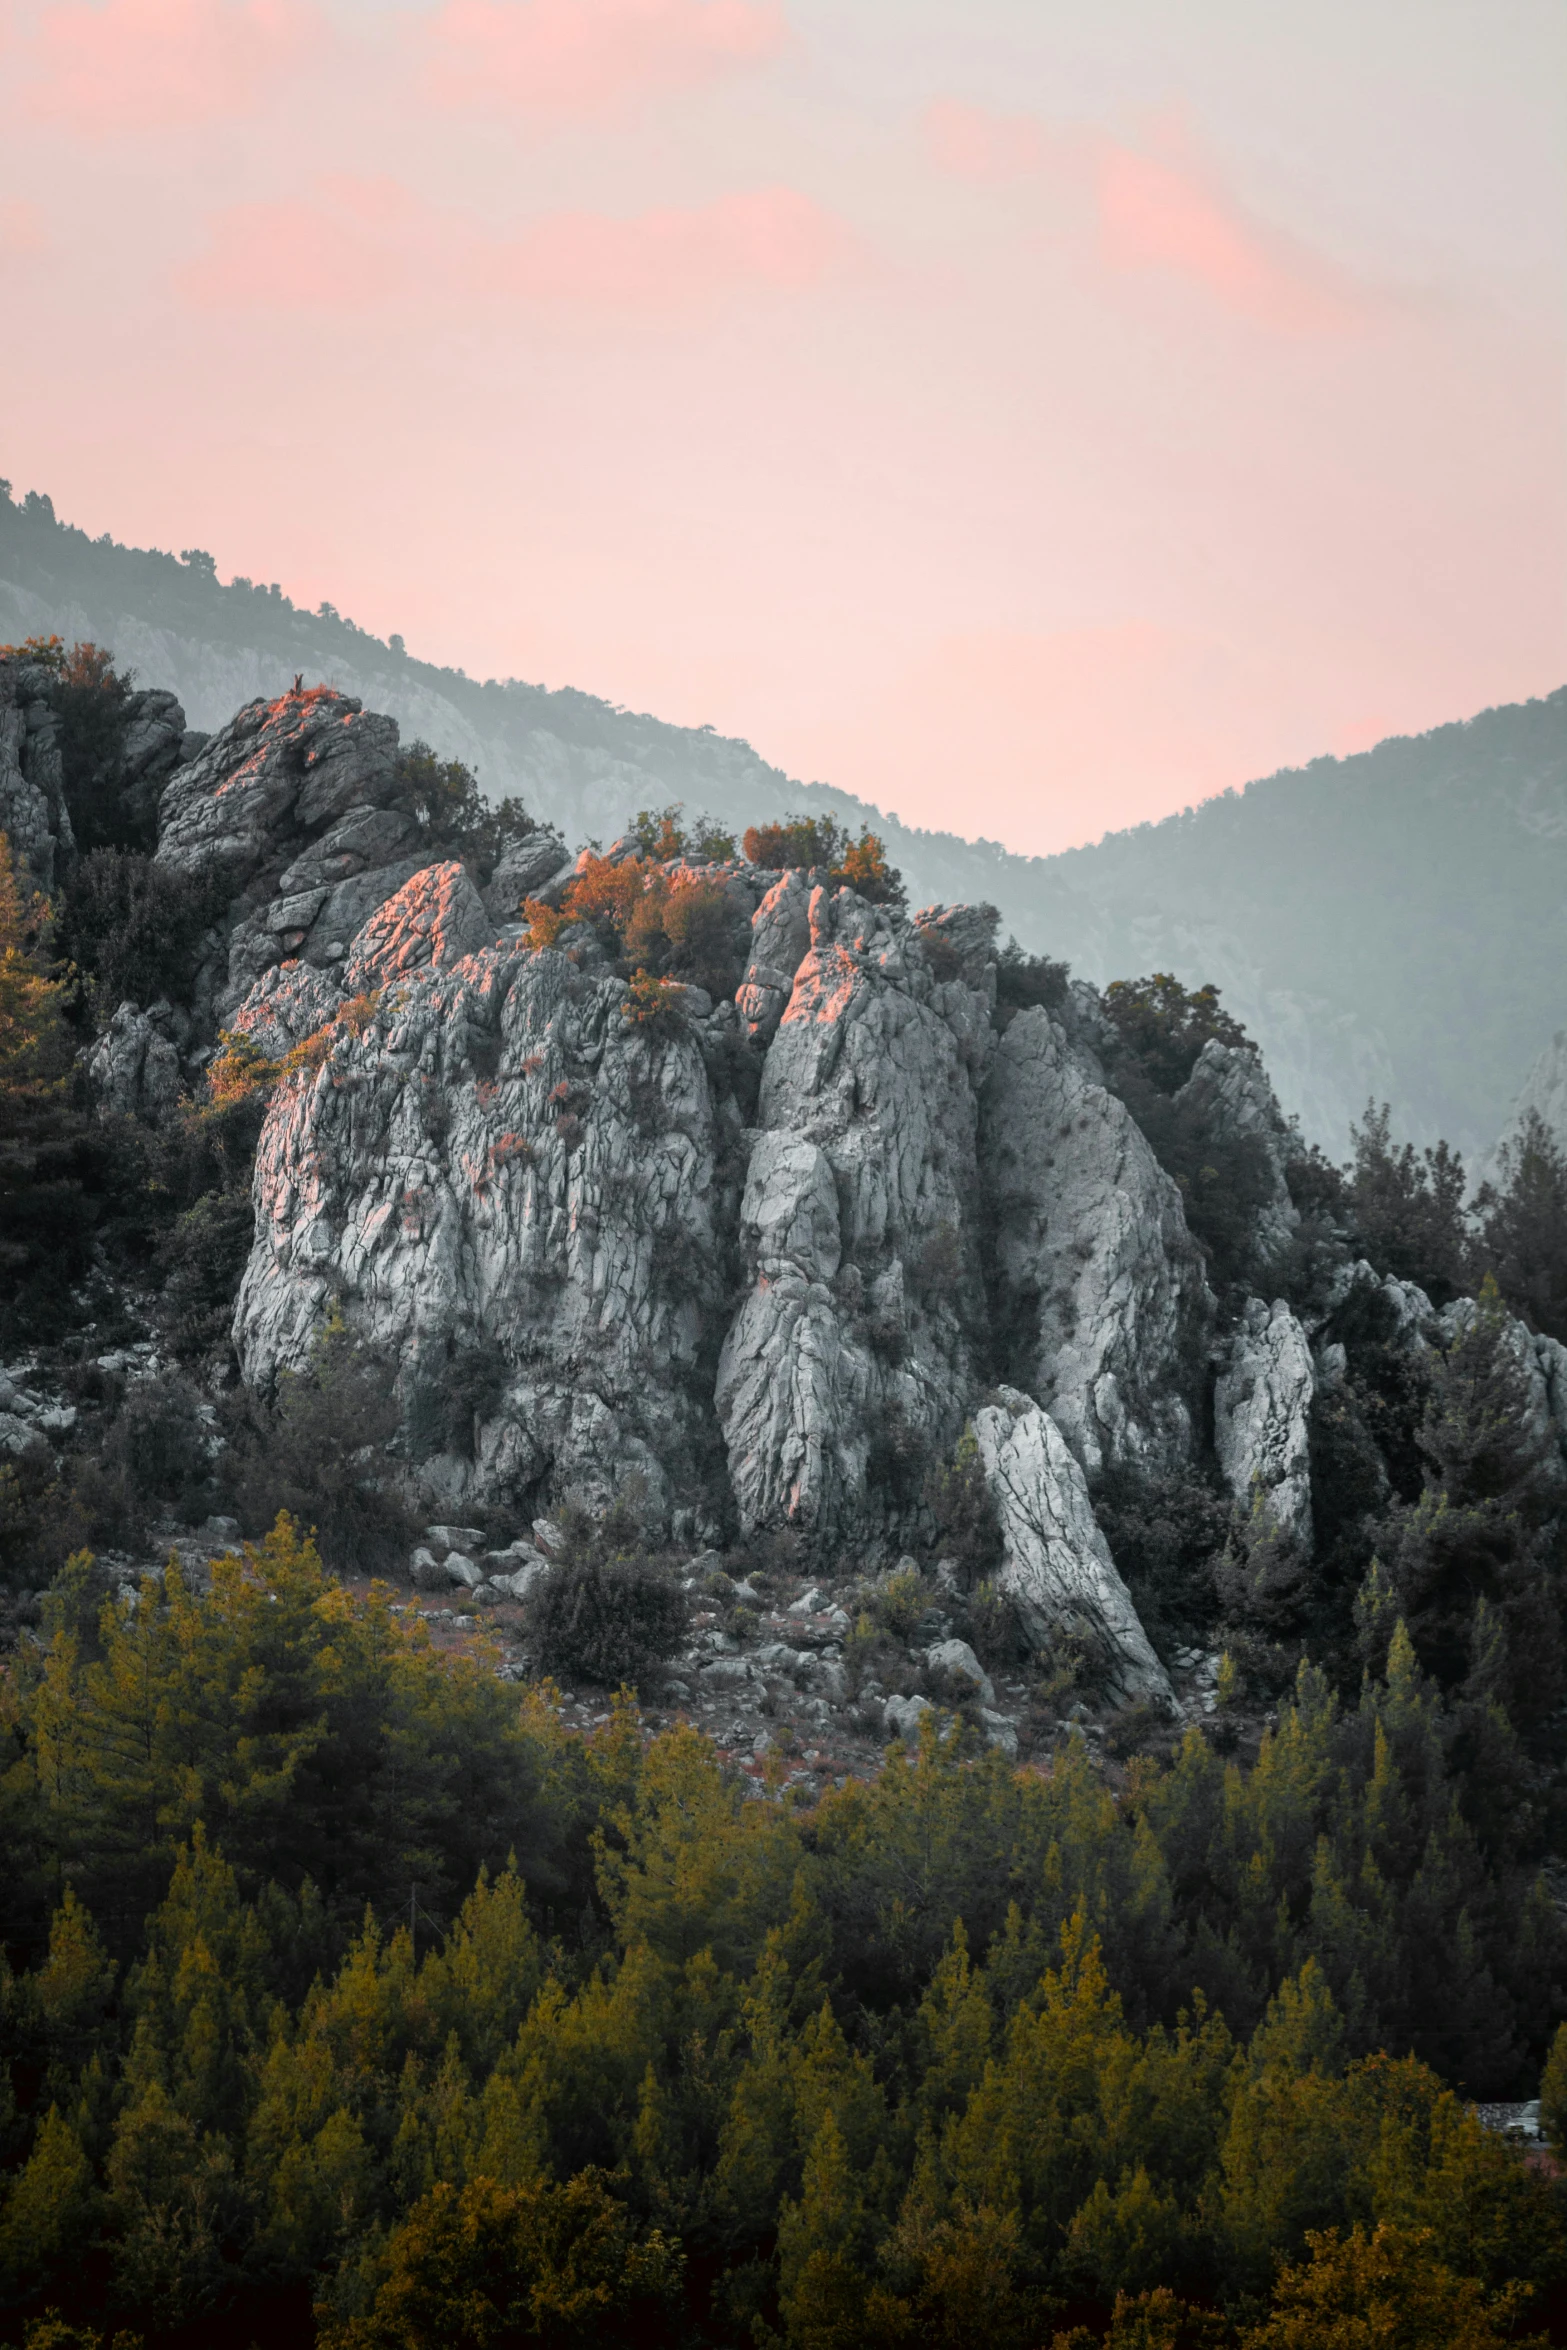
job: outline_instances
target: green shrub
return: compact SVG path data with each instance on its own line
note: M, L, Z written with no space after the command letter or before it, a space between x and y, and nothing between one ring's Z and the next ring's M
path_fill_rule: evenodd
M972 1426L966 1427L951 1461L931 1472L925 1483L924 1499L936 1523L935 1554L954 1563L963 1589L971 1589L1001 1565L1004 1549L999 1518L989 1492Z
M1156 1646L1204 1638L1219 1612L1213 1572L1230 1533L1231 1502L1215 1485L1193 1475L1152 1475L1132 1465L1116 1465L1104 1472L1095 1495L1095 1513L1117 1567L1131 1591L1139 1615Z
M492 806L485 801L476 778L460 760L441 761L426 742L417 739L401 749L396 763L394 796L388 804L413 818L427 847L472 867L482 881L487 880L507 843L527 838L539 828L520 800L509 797Z
M538 1578L529 1595L526 1612L527 1634L537 1670L563 1680L581 1678L607 1688L636 1687L683 1645L689 1618L689 1602L668 1568L643 1555L597 1556L590 1554L566 1559Z
M1219 1006L1219 989L1210 982L1190 992L1170 974L1156 973L1150 977L1110 982L1103 995L1103 1009L1116 1037L1115 1060L1134 1062L1149 1082L1163 1092L1173 1093L1186 1083L1205 1044L1213 1039L1230 1046L1249 1046L1251 1041L1243 1027Z
M1493 1276L1508 1307L1535 1328L1567 1343L1567 1150L1552 1136L1537 1111L1531 1111L1520 1135L1501 1146L1498 1181L1482 1186L1475 1204L1481 1228L1474 1255Z
M766 870L821 870L832 886L848 886L872 903L904 904L906 895L900 874L887 863L884 842L863 825L857 841L831 817L802 814L746 830L743 843L746 860Z
M134 850L100 847L82 857L69 877L63 900L62 939L69 955L92 982L107 1012L127 998L144 1007L165 996L176 1001L188 999L200 961L205 936L221 912L227 896L222 885L207 877L177 873Z
M1462 1159L1443 1141L1419 1154L1408 1141L1399 1146L1391 1142L1389 1105L1368 1102L1362 1124L1351 1129L1354 1156L1347 1174L1345 1205L1357 1246L1379 1271L1419 1285L1439 1308L1469 1288L1471 1249L1464 1211L1466 1180Z
M884 1630L906 1643L912 1640L936 1598L933 1589L915 1568L907 1567L897 1570L875 1589L871 1605L874 1620Z
M304 1370L281 1373L274 1396L242 1396L232 1408L229 1446L222 1465L222 1482L245 1528L262 1530L282 1513L314 1531L330 1567L344 1573L382 1571L402 1558L415 1532L415 1519L399 1495L389 1448L400 1427L391 1366L356 1340L335 1307L313 1345Z
M998 1025L1005 1027L1009 1018L1019 1010L1038 1006L1055 1011L1065 1002L1070 968L1066 962L1026 954L1013 936L996 957L996 982Z

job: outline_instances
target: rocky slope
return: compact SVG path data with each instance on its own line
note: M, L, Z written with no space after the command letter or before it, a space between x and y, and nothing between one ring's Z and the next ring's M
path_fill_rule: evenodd
M1170 1710L1193 1699L1196 1657L1162 1657L1148 1637L1095 1506L1100 1491L1227 1489L1239 1515L1310 1554L1314 1409L1341 1379L1354 1302L1370 1289L1398 1348L1451 1344L1461 1316L1330 1252L1307 1281L1294 1261L1293 1140L1255 1053L1209 1042L1175 1103L1219 1143L1248 1140L1261 1173L1248 1249L1254 1287L1213 1294L1176 1186L1104 1074L1098 1001L1081 987L1056 1006L999 1004L993 907L934 907L911 916L812 872L636 861L633 843L575 861L548 832L512 843L484 884L424 840L398 801L396 723L320 687L250 704L166 778L159 803L158 866L203 881L217 906L189 1003L120 1004L86 1063L104 1112L156 1117L235 1036L278 1065L254 1166L254 1241L234 1311L233 1344L245 1379L261 1390L302 1367L333 1316L396 1370L399 1474L439 1528L471 1519L463 1539L415 1556L415 1571L504 1608L544 1564L530 1541L485 1552L486 1524L543 1525L568 1501L600 1510L627 1494L666 1548L787 1539L826 1612L913 1556L953 1592L970 1570L943 1554L942 1477L968 1451L985 1496L994 1579L1036 1654L1071 1653L1107 1698ZM671 897L694 892L727 937L732 992L630 981L588 919L518 920L523 894L559 907L575 872ZM865 1690L834 1678L843 1632L815 1630L809 1664L697 1642L684 1669L757 1705L779 1675L905 1729L969 1655L952 1614L926 1624L900 1687ZM0 663L0 788L39 878L73 856L39 678ZM1514 1326L1543 1442L1567 1439L1567 1353ZM147 714L166 765L184 719L162 706ZM35 1397L18 1448L54 1404Z

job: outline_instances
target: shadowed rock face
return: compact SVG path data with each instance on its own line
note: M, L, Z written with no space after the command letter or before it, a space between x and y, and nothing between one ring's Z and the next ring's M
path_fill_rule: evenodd
M53 675L42 663L0 659L0 829L7 837L22 888L49 892L76 850L64 797L57 722L49 698Z
M1265 1262L1278 1258L1289 1245L1300 1222L1285 1178L1293 1140L1259 1055L1248 1047L1226 1045L1212 1038L1204 1046L1187 1083L1176 1096L1177 1103L1198 1110L1209 1131L1228 1140L1252 1139L1269 1187L1255 1219L1254 1242L1258 1257Z
M1178 1194L1124 1105L1100 1083L1052 1016L1039 1007L1018 1013L998 1042L981 1097L981 1160L994 1228L994 1286L1010 1364L1046 1406L1090 1475L1114 1462L1172 1469L1191 1456L1192 1406L1214 1310Z
M1215 1391L1215 1445L1221 1469L1236 1501L1245 1509L1256 1492L1280 1528L1309 1547L1311 1536L1309 1415L1316 1383L1310 1347L1300 1323L1281 1299L1269 1307L1260 1300L1251 1299L1231 1340Z
M756 1273L724 1344L716 1399L742 1524L790 1522L828 1539L882 1532L915 1506L924 1471L957 1440L974 1380L963 1306L978 1299L974 1071L988 1048L988 998L962 978L936 979L917 932L851 892L816 888L809 901L810 944L764 1063L758 1117L761 1128L742 1205L741 1241Z

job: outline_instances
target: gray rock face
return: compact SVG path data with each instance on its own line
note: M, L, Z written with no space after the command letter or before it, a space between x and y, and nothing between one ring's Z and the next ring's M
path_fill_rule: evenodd
M401 812L376 806L363 806L352 809L305 849L279 876L278 891L284 897L319 889L328 891L354 876L392 862L407 845L415 829L412 819Z
M749 1034L766 1045L777 1032L800 966L810 949L809 891L803 873L789 870L775 883L753 915L751 953L736 1002Z
M424 969L445 970L494 940L495 927L473 882L459 863L429 865L410 878L369 917L353 940L344 969L344 986L349 995L386 987Z
M1269 1192L1255 1214L1254 1239L1258 1254L1265 1262L1280 1255L1289 1244L1300 1222L1285 1179L1293 1140L1257 1052L1211 1040L1202 1049L1189 1080L1176 1096L1177 1102L1198 1111L1212 1130L1228 1139L1250 1138L1257 1146L1260 1165L1266 1174Z
M1192 1394L1213 1309L1175 1184L1160 1166L1126 1107L1097 1081L1047 1010L1018 1011L998 1042L981 1097L981 1161L995 1223L996 1316L1007 1328L1017 1375L1041 1398L1090 1476L1111 1462L1138 1462L1160 1470L1185 1461L1192 1447Z
M149 1117L173 1108L180 1094L179 1052L166 1031L167 1005L161 1007L166 1019L160 1020L157 1009L145 1012L132 1002L122 1002L88 1056L87 1075L95 1106L101 1114Z
M1221 1469L1238 1504L1248 1509L1257 1490L1280 1528L1309 1547L1312 1537L1309 1467L1309 1413L1316 1383L1310 1347L1301 1325L1281 1299L1269 1307L1261 1300L1251 1299L1232 1337L1215 1392L1215 1445Z
M342 991L328 975L296 959L271 966L254 984L229 1023L234 1032L247 1036L266 1057L280 1061L292 1047L317 1032L333 1019L343 1004Z
M1000 1389L1001 1401L975 1414L974 1429L989 1490L1001 1523L1006 1558L999 1582L1010 1592L1032 1638L1042 1646L1056 1633L1081 1628L1090 1632L1104 1659L1108 1686L1123 1699L1148 1698L1174 1709L1168 1675L1149 1642L1094 1516L1084 1474L1053 1420L1031 1398L1011 1388Z
M0 659L0 831L7 836L21 887L49 893L74 852L74 838L64 798L57 723L48 696L53 681L50 671L36 662Z
M736 1501L746 1527L791 1522L829 1538L895 1525L901 1505L895 1482L903 1462L928 1462L950 1449L961 1429L972 1370L958 1301L978 1296L977 1254L971 1221L977 1194L974 1079L989 1043L987 998L960 977L937 980L907 923L848 892L816 888L809 902L811 945L764 1063L758 1117L762 1130L746 1185L740 1236L756 1276L724 1343L716 1394Z
M184 710L174 693L159 689L146 689L129 694L124 702L121 753L122 801L152 832L162 790L182 762L188 740Z
M623 1017L624 982L583 977L557 952L532 956L487 949L443 970L426 965L389 987L362 1036L340 1028L327 1064L278 1088L262 1136L256 1167L257 1238L238 1301L234 1333L247 1379L262 1382L303 1359L331 1297L339 1296L352 1326L396 1361L411 1443L430 1494L448 1514L502 1496L529 1507L574 1493L601 1507L631 1473L643 1477L652 1520L694 1531L698 1500L711 1481L710 1417L699 1373L717 1300L717 1254L712 1226L713 1112L701 1051L689 1034L654 1039Z

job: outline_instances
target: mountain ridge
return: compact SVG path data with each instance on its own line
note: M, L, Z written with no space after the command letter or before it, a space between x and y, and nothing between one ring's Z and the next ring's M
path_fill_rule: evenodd
M1322 758L1046 858L907 825L834 785L793 779L742 739L675 725L573 688L470 676L408 655L398 636L383 643L327 604L307 614L270 585L220 580L211 555L128 548L59 522L46 496L13 500L0 495L0 630L97 637L150 683L173 687L196 726L220 726L240 702L278 691L304 666L468 763L496 795L514 792L574 838L611 838L647 802L678 798L742 827L794 806L881 831L917 902L989 900L1026 948L1062 958L1095 982L1161 967L1216 984L1265 1052L1283 1102L1308 1135L1339 1155L1367 1098L1390 1100L1398 1127L1423 1143L1444 1134L1474 1159L1492 1147L1533 1061L1567 1014L1556 943L1567 904L1567 690L1385 742L1347 760Z

